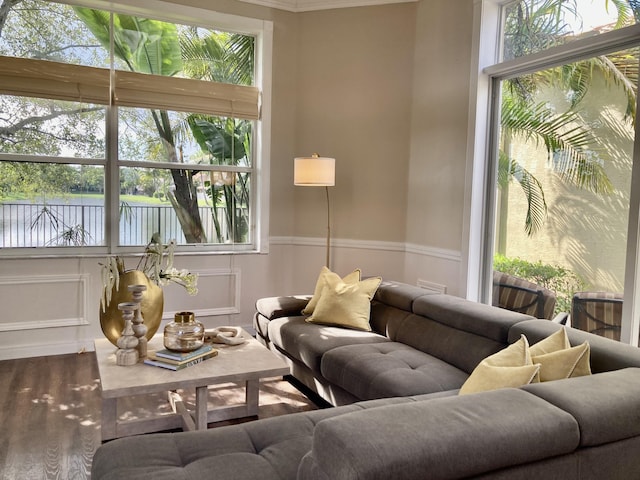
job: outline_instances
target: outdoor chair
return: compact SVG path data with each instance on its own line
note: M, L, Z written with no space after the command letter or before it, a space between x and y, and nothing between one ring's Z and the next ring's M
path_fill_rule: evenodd
M604 292L576 292L572 298L571 319L571 326L575 328L618 341L620 340L620 335L623 301L623 297L621 293Z
M547 319L556 321L554 318L554 312L556 301L556 294L552 291L521 278L498 271L493 271L493 305L502 308L517 312L528 314L541 319ZM561 323L561 319L556 320Z

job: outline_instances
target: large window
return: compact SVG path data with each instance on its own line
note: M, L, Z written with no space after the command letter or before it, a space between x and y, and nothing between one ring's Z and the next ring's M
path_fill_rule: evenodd
M259 247L257 210L260 181L256 173L264 155L259 141L261 85L260 28L216 28L216 14L180 8L180 23L174 22L166 4L143 2L150 16L140 16L141 7L135 5L135 16L124 7L112 12L91 8L91 0L79 6L36 0L14 1L0 20L0 246L4 253L35 252L78 253L79 249L115 250L146 245L157 231L163 240L175 239L182 249L197 245L199 251L254 250ZM224 26L234 23L224 16Z
M572 326L631 343L638 342L638 315L633 312L637 287L639 183L631 180L640 176L636 117L640 47L637 21L640 17L637 1L608 2L604 0L524 0L502 3L493 11L500 16L496 51L501 52L494 64L485 66L494 95L487 170L494 187L487 190L484 256L484 299L497 290L492 284L492 270L505 271L553 291L557 297L556 313L567 312Z

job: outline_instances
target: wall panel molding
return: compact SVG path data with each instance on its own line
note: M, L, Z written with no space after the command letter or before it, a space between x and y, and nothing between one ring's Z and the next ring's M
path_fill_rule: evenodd
M229 277L233 278L233 288L231 302L226 305L214 305L197 308L188 308L189 311L193 311L196 317L206 317L238 314L241 310L240 306L241 300L241 270L238 268L222 268L218 269L201 269L197 270L193 269L192 272L198 274L199 280L198 285L199 291L198 296L202 291L202 280L208 278L225 277ZM163 313L163 320L173 320L175 313L188 307L177 310L169 310L165 309ZM210 299L217 300L215 296L211 294Z
M67 327L73 327L89 325L87 314L89 310L88 294L90 278L90 274L62 274L60 275L34 275L12 276L0 276L0 292L10 286L20 285L29 290L25 294L24 299L7 299L3 301L3 308L8 309L14 301L17 304L38 296L48 286L66 284L78 284L80 299L78 306L77 316L62 316L57 318L0 322L0 332ZM55 309L50 309L51 314L55 317Z

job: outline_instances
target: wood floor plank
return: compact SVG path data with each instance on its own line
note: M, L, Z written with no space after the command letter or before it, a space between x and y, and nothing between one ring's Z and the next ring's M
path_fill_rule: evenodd
M93 454L101 443L100 421L101 417L101 406L98 370L94 352L0 361L0 423L2 430L0 437L0 480L24 479L29 480L53 479L80 480L90 478L90 470ZM318 408L314 403L289 383L279 378L261 381L258 419ZM156 394L135 397L121 402L118 408L118 418L144 418L160 412L171 413L171 408L165 395ZM208 398L209 406L238 403L244 401L244 389L233 383L210 387ZM195 391L179 391L187 407L194 408ZM209 428L248 421L257 417L209 424Z

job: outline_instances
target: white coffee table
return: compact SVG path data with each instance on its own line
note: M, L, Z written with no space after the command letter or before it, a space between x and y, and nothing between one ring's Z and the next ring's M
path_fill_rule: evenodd
M177 371L141 364L130 366L117 366L115 358L116 348L105 337L94 341L102 392L102 441L125 436L177 428L188 430L207 428L207 424L212 422L257 415L259 402L259 379L288 375L291 369L285 362L243 330L241 335L248 340L239 346L213 344L219 354L199 364ZM117 402L119 398L169 391L169 397L175 413L156 417L130 420L117 419ZM245 384L245 403L241 405L222 406L207 410L208 386L229 382ZM195 412L187 411L179 396L171 391L195 388ZM162 350L162 335L156 335L149 343L149 350Z

